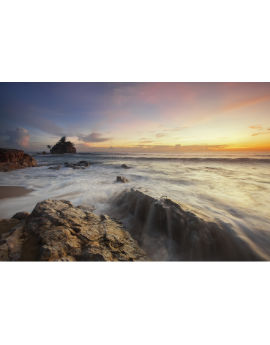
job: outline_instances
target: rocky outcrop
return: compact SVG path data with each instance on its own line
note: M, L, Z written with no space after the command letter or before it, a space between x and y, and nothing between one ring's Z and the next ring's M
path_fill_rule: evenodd
M110 214L114 216L125 215L131 217L129 231L151 258L155 260L216 260L234 261L265 260L265 258L256 253L245 240L239 237L234 231L214 222L210 222L204 220L175 201L168 198L157 199L145 192L131 188L122 192L112 200L112 208Z
M59 142L53 146L51 150L49 151L53 154L57 154L72 153L76 153L76 149L73 144L69 141L67 142Z
M76 169L84 169L90 165L90 163L86 161L81 161L77 163L67 163L69 162L64 163L65 167Z
M2 232L0 239L0 260L5 261L112 261L147 261L149 258L127 231L119 220L111 218L107 216L99 216L92 213L73 206L69 201L61 200L47 200L38 203L28 218L21 221L13 219L6 222L14 222L14 226L7 231Z
M6 149L0 148L0 171L5 172L9 172L14 170L21 169L28 167L37 167L37 163L35 159L21 150L11 149Z
M130 167L126 166L128 165L122 164L121 167L122 168L126 169L130 169Z
M116 182L119 182L126 183L131 181L126 178L122 176L117 176Z
M61 168L61 166L55 166L53 167L49 167L49 169L56 170L60 170Z

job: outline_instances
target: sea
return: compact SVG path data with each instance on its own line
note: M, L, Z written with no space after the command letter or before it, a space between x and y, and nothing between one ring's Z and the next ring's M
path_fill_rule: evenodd
M250 244L258 254L270 261L270 152L260 153L256 152L218 153L209 152L179 153L154 153L92 152L86 153L55 155L32 155L41 167L33 168L27 168L7 173L0 172L0 186L21 186L33 191L29 194L15 198L8 198L0 200L0 218L11 218L16 212L23 211L31 212L37 203L46 199L63 199L70 200L74 206L80 205L91 210L98 215L105 214L110 215L111 205L116 196L131 188L142 191L158 199L166 197L174 200L187 208L203 219L224 224L242 239ZM85 169L75 169L64 167L64 162L75 163L83 160L89 162L90 166ZM116 182L117 176L124 176L131 182L125 183ZM128 229L128 213L121 219ZM48 168L61 165L61 170L53 170ZM131 169L122 168L123 163Z

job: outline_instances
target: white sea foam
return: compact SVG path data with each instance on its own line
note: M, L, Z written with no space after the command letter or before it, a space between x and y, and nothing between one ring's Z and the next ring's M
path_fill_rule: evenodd
M31 212L37 202L47 199L66 199L71 201L74 205L95 206L95 212L99 214L109 212L110 200L118 193L129 187L148 191L152 195L157 198L166 196L186 205L192 210L205 218L221 222L236 230L240 236L244 236L251 245L258 246L268 252L270 245L270 180L269 176L270 160L270 154L218 154L214 156L210 154L153 154L93 153L91 154L61 155L35 156L38 163L46 165L36 168L28 168L7 173L0 173L0 186L23 186L34 191L22 197L4 199L0 200L0 218L7 218L19 211L26 211ZM63 167L64 162L77 162L84 159L91 163L90 167L83 170L75 170ZM124 184L115 182L117 174L128 178L131 182ZM53 165L62 165L62 169L55 171L47 168ZM131 169L121 169L121 164L129 165Z

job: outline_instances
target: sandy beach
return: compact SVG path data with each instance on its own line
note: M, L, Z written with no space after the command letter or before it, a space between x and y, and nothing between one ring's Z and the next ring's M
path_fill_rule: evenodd
M11 186L0 186L0 199L10 198L14 197L18 197L23 196L32 192L32 190L24 188L25 187Z

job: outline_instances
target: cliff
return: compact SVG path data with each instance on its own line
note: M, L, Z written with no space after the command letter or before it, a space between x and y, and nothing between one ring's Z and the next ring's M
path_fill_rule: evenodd
M120 221L106 216L99 216L87 211L82 211L79 207L75 208L69 201L61 200L49 200L38 203L30 215L25 212L14 215L14 219L4 220L0 221L0 261L149 261L148 257L138 244L125 229Z
M9 172L18 169L22 169L28 167L36 167L37 163L35 159L21 150L11 149L6 149L0 148L0 171L3 172Z

